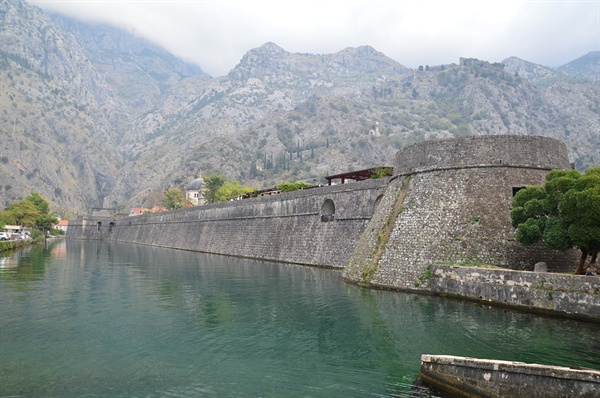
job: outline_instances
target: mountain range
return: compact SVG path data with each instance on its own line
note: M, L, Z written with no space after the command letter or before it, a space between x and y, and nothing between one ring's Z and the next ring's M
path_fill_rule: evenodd
M600 51L591 52L557 69L511 57L498 64L465 57L452 64L408 68L369 46L345 49L333 54L291 54L272 42L250 50L226 76L213 77L152 44L116 28L86 23L46 12L22 0L1 1L0 7L0 207L38 191L60 215L71 214L101 207L124 211L131 207L159 205L164 190L174 187L182 189L196 176L217 173L259 190L286 181L323 182L323 176L371 167L392 165L397 149L424 140L466 135L496 134L541 135L562 139L568 146L572 162L579 171L600 164Z

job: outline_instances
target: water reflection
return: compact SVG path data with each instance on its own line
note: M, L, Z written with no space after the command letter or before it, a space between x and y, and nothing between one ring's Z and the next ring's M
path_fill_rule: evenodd
M341 274L336 271L141 246L112 244L104 242L61 241L40 251L14 254L9 263L18 265L0 270L0 353L0 395L113 396L301 396L305 397L432 396L431 392L413 387L422 353L445 354L600 368L599 352L589 345L599 331L598 325L536 316L465 302L385 291L367 290L341 283Z

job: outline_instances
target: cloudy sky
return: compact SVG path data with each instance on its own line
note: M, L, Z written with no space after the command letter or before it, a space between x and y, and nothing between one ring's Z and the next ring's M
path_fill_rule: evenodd
M459 57L471 57L497 63L512 55L545 66L558 67L592 51L600 50L600 0L528 0L435 1L431 0L301 0L27 0L48 11L58 12L90 22L108 23L158 44L175 55L199 65L206 72L214 76L226 75L236 65L247 51L270 41L290 52L325 54L337 52L347 47L370 45L407 67L416 68L420 65L433 65L458 62Z

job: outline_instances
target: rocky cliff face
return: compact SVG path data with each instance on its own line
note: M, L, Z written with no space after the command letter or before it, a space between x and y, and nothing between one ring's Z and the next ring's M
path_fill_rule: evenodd
M597 101L600 83L587 76L597 68L599 53L592 53L558 70L511 58L498 65L472 59L461 59L458 63L410 70L369 46L345 49L335 54L292 54L271 42L250 51L226 77L213 78L146 42L112 28L89 25L56 16L50 16L20 0L0 1L0 206L37 191L61 211L80 211L94 207L125 208L133 206L158 204L162 192L169 187L182 188L198 174L220 173L257 189L293 179L316 183L325 175L369 167L389 165L396 151L407 144L428 139L464 135L495 134L546 135L567 141L573 162L581 169L600 164L600 131Z
M184 62L163 50L158 48L143 40L115 28L99 25L88 24L55 14L51 14L51 19L62 31L76 38L79 43L84 54L107 83L114 88L114 92L128 107L131 116L138 116L150 110L158 104L165 90L187 77L196 76L200 78L210 78L198 67Z
M73 36L66 35L39 10L21 1L1 1L0 6L0 124L2 132L0 166L0 194L3 204L26 196L27 192L36 191L64 209L76 210L86 206L99 206L113 185L118 166L122 163L121 154L116 149L117 136L114 127L125 114L111 89L84 54L82 47Z

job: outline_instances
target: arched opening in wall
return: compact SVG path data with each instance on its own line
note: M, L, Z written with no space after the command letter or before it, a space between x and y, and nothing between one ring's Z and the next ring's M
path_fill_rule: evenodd
M335 211L335 206L334 202L330 199L326 199L323 204L321 208L321 221L324 222L334 221Z
M101 229L102 222L101 224L100 220L97 224L97 230L100 231Z
M115 225L115 223L114 222L110 222L109 225L109 233L113 231L112 230Z
M383 194L380 194L376 199L374 203L373 209L373 213L374 215L383 197Z

